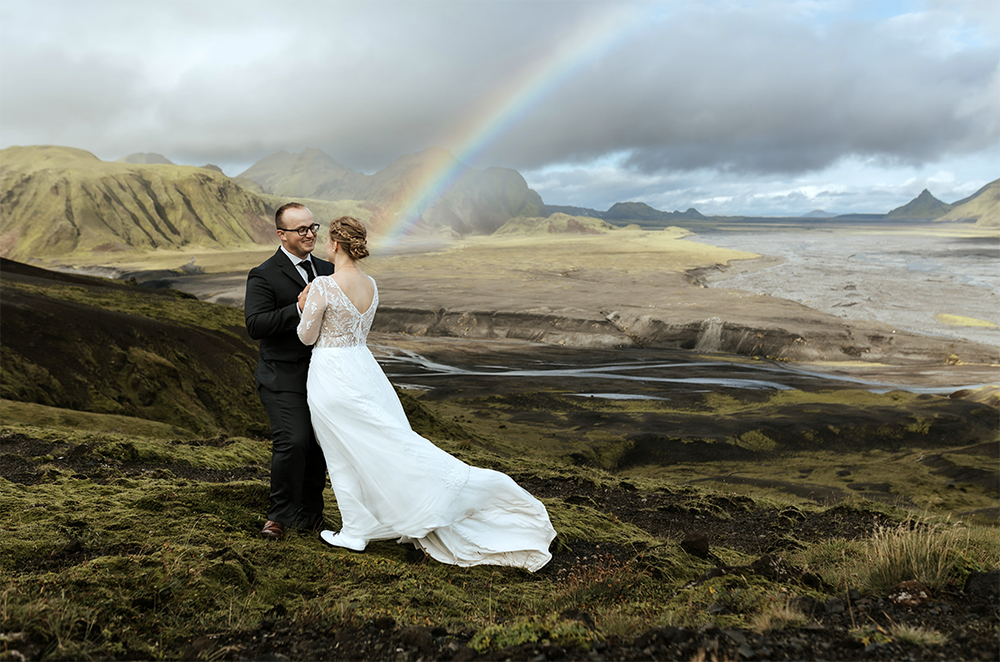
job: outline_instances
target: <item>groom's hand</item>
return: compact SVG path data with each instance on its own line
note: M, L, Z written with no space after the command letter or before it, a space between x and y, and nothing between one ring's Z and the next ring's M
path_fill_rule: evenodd
M307 286L302 290L298 296L298 306L300 313L304 310L304 304L308 294L311 284L307 284Z

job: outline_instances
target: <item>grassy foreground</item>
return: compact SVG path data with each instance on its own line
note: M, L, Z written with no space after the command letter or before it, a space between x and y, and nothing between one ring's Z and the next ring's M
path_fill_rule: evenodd
M468 463L508 471L542 496L557 531L553 562L536 574L502 567L454 568L418 558L394 542L374 542L363 555L328 548L312 535L296 533L276 544L256 537L267 505L268 443L250 438L175 439L166 428L146 430L146 437L112 432L122 424L93 414L85 430L5 424L0 432L3 547L0 616L5 648L35 659L241 659L245 648L211 644L225 634L268 631L284 623L307 624L327 632L374 623L443 628L478 655L532 641L586 648L599 641L634 636L656 627L719 627L764 632L801 627L812 622L801 605L846 596L852 588L864 595L882 595L900 581L916 579L935 592L962 586L969 573L1000 566L995 527L916 518L913 513L860 501L833 510L751 499L651 478L634 478L498 451L453 423L444 423L405 394L407 408L417 430ZM665 535L639 518L626 522L595 495L624 494L634 502L665 502L675 518L697 517L709 523L753 517L864 522L852 535L847 528L813 540L781 538L781 566L795 571L766 576L748 569L760 553L741 542L715 547L705 559L691 552L679 535ZM920 645L945 642L947 633L918 632ZM333 659L332 651L303 652L302 659ZM916 635L880 628L885 641ZM337 528L336 503L328 494L329 524ZM870 624L857 624L857 640L874 635ZM740 572L712 575L715 567L743 567Z

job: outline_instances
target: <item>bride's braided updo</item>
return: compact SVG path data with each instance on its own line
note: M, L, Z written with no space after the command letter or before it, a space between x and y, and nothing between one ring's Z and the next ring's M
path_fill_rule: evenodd
M331 221L329 228L329 237L331 241L337 242L345 248L352 259L359 260L369 256L369 251L367 247L367 230L361 221L351 216L342 216Z

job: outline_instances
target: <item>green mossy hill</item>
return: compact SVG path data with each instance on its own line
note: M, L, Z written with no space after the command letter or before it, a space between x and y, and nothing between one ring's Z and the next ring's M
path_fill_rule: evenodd
M246 335L242 310L204 302L173 290L150 290L107 279L59 274L3 259L0 263L3 314L0 318L0 394L6 399L86 412L136 417L168 424L197 434L267 434L267 420L254 389L253 371L257 362L257 344Z
M460 164L447 150L431 148L421 152L401 157L382 170L372 175L355 172L337 162L320 150L309 149L297 154L280 152L261 160L238 177L258 182L264 192L280 196L331 201L349 200L366 201L371 205L371 223L376 231L392 222L391 211L404 205L420 192L428 181L445 171L456 173L451 185L422 215L424 226L431 228L446 226L461 234L489 234L513 216L538 215L544 206L540 196L528 187L522 176L514 170L501 168L475 169Z
M891 210L885 217L891 219L936 219L942 217L950 211L952 206L937 199L925 188L918 197L901 207Z
M555 213L546 218L536 217L518 217L510 219L494 232L494 236L531 236L561 234L578 234L585 235L604 234L614 231L616 227L600 219L589 217L572 216L562 213Z
M859 625L882 632L894 659L928 659L919 643L905 645L889 628L900 623L931 625L949 640L950 659L995 659L995 606L962 590L1000 563L995 529L913 518L900 510L861 501L829 508L802 508L650 479L624 479L604 472L486 450L478 439L437 444L469 463L504 470L544 501L557 534L551 562L537 573L490 566L462 568L436 563L393 541L375 541L361 554L330 548L311 533L293 531L279 543L258 537L268 502L266 441L224 436L180 441L4 425L0 432L3 552L0 586L6 659L284 659L299 660L536 659L541 646L549 659L652 659L641 652L661 635L681 640L687 646L654 659L738 659L740 640L781 651L770 659L827 659ZM935 593L932 605L898 608L886 596L898 582L916 579ZM332 529L340 525L334 494L327 491L326 516ZM929 613L931 606L951 619L938 625ZM417 423L416 431L431 435L432 429Z
M0 256L16 259L59 257L76 252L110 252L184 247L227 248L274 242L273 206L224 175L210 169L174 165L103 162L84 150L52 146L9 147L0 152Z
M1000 227L1000 179L989 183L971 196L953 203L950 211L936 220L942 221L963 222L974 221L977 226L990 227Z

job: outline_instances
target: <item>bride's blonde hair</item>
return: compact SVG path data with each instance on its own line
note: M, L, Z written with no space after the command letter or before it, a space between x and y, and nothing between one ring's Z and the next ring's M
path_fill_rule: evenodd
M331 241L337 242L345 248L352 259L359 260L366 258L370 255L367 245L367 230L361 221L351 216L342 216L331 221L329 228L329 237Z

